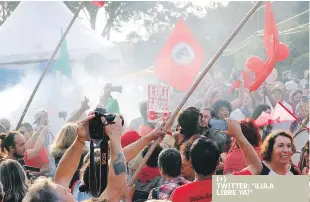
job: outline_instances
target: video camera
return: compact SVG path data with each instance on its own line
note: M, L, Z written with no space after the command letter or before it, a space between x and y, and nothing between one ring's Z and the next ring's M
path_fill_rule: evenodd
M99 197L100 195L105 189L107 185L108 173L108 169L109 149L108 145L109 137L105 133L105 126L115 123L116 114L107 113L106 109L99 108L95 108L95 117L89 121L89 132L91 141L90 142L90 156L89 179L89 189L93 197ZM99 173L95 165L94 149L95 151L94 141L96 141L100 149L101 161ZM101 119L103 116L106 120L104 124ZM122 125L124 125L124 120L122 116L119 117L122 119Z

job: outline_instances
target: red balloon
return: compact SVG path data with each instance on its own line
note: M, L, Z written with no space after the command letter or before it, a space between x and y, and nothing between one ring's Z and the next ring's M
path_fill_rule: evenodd
M278 61L283 61L287 59L289 55L290 51L288 47L285 43L280 42L279 45L279 46L277 50L276 57Z
M252 56L248 58L246 62L246 67L247 65L248 69L253 71L254 72L259 72L263 69L264 63L262 59L257 56Z

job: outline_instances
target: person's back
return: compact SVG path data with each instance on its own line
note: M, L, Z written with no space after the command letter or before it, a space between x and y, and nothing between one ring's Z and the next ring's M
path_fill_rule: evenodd
M158 160L158 164L160 168L160 171L162 176L165 180L164 184L156 188L152 189L151 193L150 191L149 199L169 199L171 194L176 188L189 183L189 181L185 180L181 175L181 170L182 162L180 153L178 150L171 148L167 148L169 149L164 149L160 154Z
M170 200L173 202L188 202L200 199L199 202L208 202L212 201L212 175L215 175L217 168L219 165L220 151L217 143L205 137L196 140L189 149L190 159L191 165L195 172L195 181L191 183L182 186L176 189L171 195ZM238 142L246 160L248 167L243 170L239 172L233 173L233 175L255 175L260 173L262 169L262 165L260 160L257 154L250 143L247 141L242 132L240 124L236 121L229 119L225 119L228 127L228 134L232 136Z

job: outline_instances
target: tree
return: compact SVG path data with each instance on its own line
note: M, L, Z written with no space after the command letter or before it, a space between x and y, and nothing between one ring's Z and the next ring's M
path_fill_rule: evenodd
M84 4L85 8L87 11L90 17L89 21L90 21L91 28L94 30L96 29L96 20L97 14L99 10L99 8L88 1L83 1L85 2L82 2ZM74 1L64 1L64 2L73 13L76 13L79 6L81 2Z
M18 5L21 2L15 1L1 1L0 4L0 25L2 25L7 19L15 9Z

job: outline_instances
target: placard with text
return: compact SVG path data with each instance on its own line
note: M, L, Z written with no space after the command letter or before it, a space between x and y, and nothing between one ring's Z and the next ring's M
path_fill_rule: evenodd
M154 123L162 123L166 121L170 114L169 111L169 88L168 86L160 85L148 85L148 94L147 113L147 117L149 122Z

